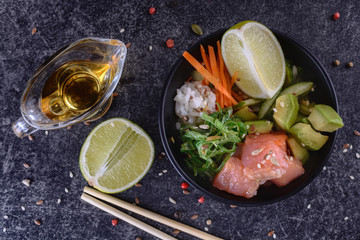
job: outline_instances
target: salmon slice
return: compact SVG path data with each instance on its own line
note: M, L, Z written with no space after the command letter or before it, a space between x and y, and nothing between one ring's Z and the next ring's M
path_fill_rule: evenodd
M286 185L303 174L304 174L305 171L303 167L301 162L297 159L292 157L290 157L288 162L288 166L285 170L286 172L279 178L271 180L274 183L278 186L281 187Z
M288 161L287 159L291 156L287 156L287 147L286 143L287 135L283 133L275 133L271 134L249 135L246 138L244 146L242 152L241 160L244 167L244 171L245 175L252 179L261 181L262 182L276 178L279 178L284 175L288 166Z
M240 159L236 157L230 157L227 162L223 168L215 177L213 181L213 186L219 189L233 194L238 196L242 196L246 198L250 198L256 195L257 191L259 187L259 182L255 180L249 178L244 174L243 170L244 168L242 164Z

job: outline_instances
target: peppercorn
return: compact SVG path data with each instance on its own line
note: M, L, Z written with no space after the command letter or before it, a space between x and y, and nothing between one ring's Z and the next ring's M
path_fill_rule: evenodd
M332 63L336 66L339 66L340 65L340 61L338 60L336 60Z
M199 203L203 203L204 201L204 197L203 196L199 198L198 201Z
M339 12L335 12L333 16L334 21L335 20L338 20L340 16Z
M187 189L189 186L190 185L186 182L183 182L181 185L182 190L183 189Z
M355 65L351 62L348 62L347 65L348 68L351 68Z
M172 39L168 39L166 42L167 47L170 48L174 47L174 41Z
M154 7L151 7L149 8L149 12L152 16L156 11L156 9Z
M118 219L113 219L112 221L112 225L115 226L118 224Z

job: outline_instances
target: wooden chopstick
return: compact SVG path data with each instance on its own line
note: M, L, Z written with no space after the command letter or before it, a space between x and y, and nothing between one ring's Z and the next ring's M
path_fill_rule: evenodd
M85 193L81 194L81 199L115 216L122 220L127 222L151 234L161 239L168 240L175 240L177 239L173 237L149 225L139 220L124 213L117 209L112 207L89 195Z
M108 202L112 204L133 212L140 215L171 227L187 233L199 238L209 240L220 240L222 239L194 228L165 217L163 216L142 208L131 204L119 199L109 195L105 194L87 186L84 188L84 192L104 201Z

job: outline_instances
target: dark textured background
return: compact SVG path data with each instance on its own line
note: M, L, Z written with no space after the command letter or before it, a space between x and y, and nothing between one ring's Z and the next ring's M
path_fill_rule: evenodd
M87 185L79 170L78 157L83 141L94 126L76 125L70 130L63 129L52 131L47 135L42 131L34 134L34 141L16 138L11 129L11 124L20 116L19 101L26 82L41 63L59 48L80 38L91 36L120 39L126 43L131 43L122 82L117 88L120 96L116 98L110 110L102 120L113 117L125 117L137 123L147 131L154 141L157 155L163 151L158 130L157 119L161 90L168 72L184 50L190 47L199 37L190 31L189 25L196 23L202 27L205 35L224 27L229 27L238 22L249 19L260 21L269 27L287 33L306 45L322 63L332 79L339 100L340 114L344 118L345 127L339 130L338 138L327 166L314 181L299 193L279 203L255 208L234 208L206 197L202 205L196 201L203 194L190 187L190 195L183 195L179 187L182 180L167 159L156 159L151 169L142 181L143 187L130 189L116 196L133 203L137 195L142 207L172 218L175 211L183 213L180 221L200 229L208 227L210 233L228 239L272 239L266 235L271 230L275 231L277 239L360 239L360 209L359 198L360 160L354 156L359 150L360 137L353 135L354 128L360 130L359 111L360 25L360 1L300 1L296 3L292 1L200 1L196 0L160 1L78 1L2 0L0 4L0 90L1 94L0 141L0 202L1 220L0 239L135 239L138 235L145 239L155 239L151 236L122 221L116 226L111 225L112 216L79 200L83 187ZM170 234L173 229L145 220L152 225ZM175 39L174 49L167 49L164 42L169 38ZM341 147L346 143L353 144L353 149L344 154ZM27 177L34 183L28 188L20 182ZM330 16L337 11L342 15L338 21L333 21ZM344 65L349 61L354 62L354 68L348 70ZM188 234L181 233L177 236L182 239L193 239ZM149 6L154 6L157 10L153 16L148 13ZM339 59L342 63L337 67L331 66L334 59ZM169 196L178 201L175 206L168 201ZM41 207L34 203L41 198L45 201ZM189 218L195 213L200 215L194 222ZM36 226L33 219L41 219L42 225ZM207 226L205 221L210 218L214 224ZM23 167L24 162L31 164L29 170ZM35 26L38 30L34 35L30 34ZM69 171L74 172L74 178L69 178ZM165 168L169 172L158 176ZM64 188L69 188L69 193L64 193ZM20 206L25 206L26 210L22 211ZM63 199L58 205L57 198ZM154 50L149 51L150 44Z

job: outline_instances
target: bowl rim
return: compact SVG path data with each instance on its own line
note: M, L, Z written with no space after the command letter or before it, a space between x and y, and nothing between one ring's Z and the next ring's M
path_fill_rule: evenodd
M272 204L281 201L294 195L309 185L322 170L324 166L330 158L337 137L338 131L334 131L334 140L331 145L329 150L325 156L323 161L319 166L305 182L293 190L279 197L259 202L243 202L235 200L226 199L208 191L193 180L187 174L181 167L176 160L170 148L169 143L167 140L165 128L164 113L165 97L176 70L184 60L182 56L181 56L172 67L163 86L161 97L161 101L158 114L159 121L158 121L160 133L161 141L164 147L164 149L172 165L182 178L195 188L199 190L206 195L221 202L246 207L252 207ZM335 107L335 111L338 111L338 101L333 84L328 74L323 66L319 61L302 43L285 33L272 29L271 30L275 36L280 36L291 41L301 49L306 55L312 59L317 67L320 71L328 86L331 94L334 100ZM201 38L193 44L186 50L190 53L193 50L206 39L224 32L228 29L226 28L222 28Z

